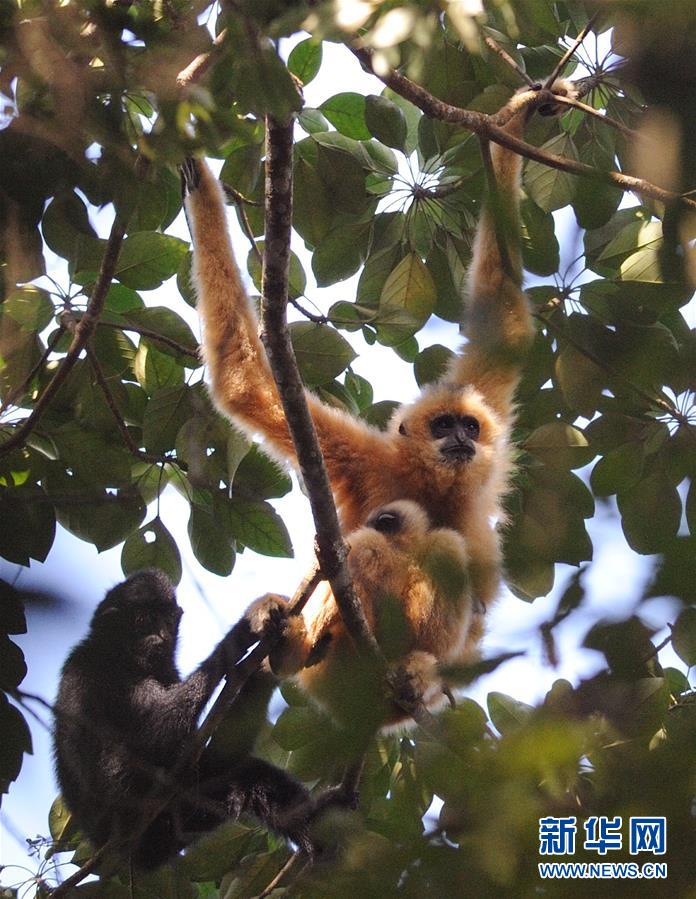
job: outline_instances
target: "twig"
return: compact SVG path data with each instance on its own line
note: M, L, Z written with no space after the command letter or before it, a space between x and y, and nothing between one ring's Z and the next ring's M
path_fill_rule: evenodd
M486 34L484 41L488 47L502 58L507 65L511 67L528 86L534 87L535 82L495 40Z
M6 441L0 445L0 457L23 443L32 430L36 427L51 401L67 378L94 332L105 302L108 290L114 275L125 233L125 224L117 215L112 225L99 273L91 294L86 310L77 325L69 348L52 379L37 400L31 413Z
M281 880L295 865L302 855L302 851L298 849L291 855L278 872L261 893L258 894L254 899L265 899L270 895Z
M525 157L559 170L616 186L624 191L632 191L668 203L676 203L696 210L696 201L674 192L663 189L643 179L615 171L603 171L574 159L550 153L510 134L499 123L497 117L453 106L438 99L403 75L393 70L383 74L374 72L371 67L371 55L369 51L352 47L353 54L387 86L422 110L429 117L458 125L505 147ZM549 93L540 91L530 95L530 107L549 102ZM553 102L559 99L552 95Z
M262 337L295 447L299 466L310 501L317 537L318 558L323 572L330 583L344 622L359 651L381 661L381 653L368 625L361 605L352 585L347 567L347 549L341 533L328 477L289 336L286 318L292 208L292 168L293 122L281 123L269 116L267 122L265 247L262 287Z
M95 352L89 343L86 349L87 355L98 385L113 416L126 446L132 454L143 461L156 465L174 463L175 460L162 456L154 455L140 449L135 442L122 416Z
M211 49L197 56L192 62L179 72L176 78L176 82L179 87L183 88L199 80L203 76L210 66L213 60L215 54L226 38L227 34L227 29L223 29L215 38Z
M75 872L58 886L50 891L50 896L56 899L66 895L75 886L82 882L86 876L92 873L106 853L112 848L112 843L108 842L101 847Z
M221 185L226 198L238 205L247 205L259 208L263 206L263 201L250 199L226 183L221 181Z
M657 408L673 417L677 421L684 425L689 423L686 416L661 397L652 394L635 384L624 376L617 372L599 355L579 342L558 325L550 318L537 311L532 314L558 339L564 340L580 353L611 376L632 390L652 407Z
M187 355L200 361L200 347L193 348L185 346L173 338L161 334L147 327L133 324L130 322L118 323L105 320L100 320L97 326L115 329L123 331L131 331L149 339L157 341L175 350L183 355Z
M670 632L667 637L662 640L659 644L653 646L652 650L643 658L642 662L645 664L653 658L657 656L661 650L665 648L673 639L672 625L668 625Z
M0 406L0 416L11 406L14 405L15 400L20 397L36 375L46 363L55 346L63 335L65 328L61 325L51 337L47 344L45 351L21 383L16 386L8 395L4 402Z
M573 43L564 54L556 65L544 84L545 89L550 89L557 78L564 68L566 64L578 48L582 43L592 27L598 15L596 12L588 21Z
M554 95L554 102L569 107L578 109L598 119L608 125L618 130L627 137L633 139L644 139L644 135L637 131L628 127L619 121L609 116L602 113L593 107L578 100L572 98L559 95Z

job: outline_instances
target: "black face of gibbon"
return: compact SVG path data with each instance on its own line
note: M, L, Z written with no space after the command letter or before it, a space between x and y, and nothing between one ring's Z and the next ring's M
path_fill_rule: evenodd
M439 451L443 457L449 461L460 462L468 462L473 458L476 452L475 444L480 435L480 423L474 416L446 413L437 416L429 422L430 433L439 444Z

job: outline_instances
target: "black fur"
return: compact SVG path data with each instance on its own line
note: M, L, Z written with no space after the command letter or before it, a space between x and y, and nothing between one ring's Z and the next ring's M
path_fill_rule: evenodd
M111 590L95 611L88 636L72 650L63 668L57 701L54 740L57 776L64 799L79 826L97 848L114 838L121 855L129 855L138 867L153 868L170 858L197 836L231 817L249 814L309 850L307 824L311 801L305 788L282 770L250 756L275 683L271 675L262 671L248 680L233 711L197 766L176 766L184 749L188 747L202 709L224 675L254 637L244 617L198 668L182 682L174 661L181 613L172 585L160 571L150 570L137 573ZM143 832L142 821L148 806L157 800L158 788L174 786L176 795Z

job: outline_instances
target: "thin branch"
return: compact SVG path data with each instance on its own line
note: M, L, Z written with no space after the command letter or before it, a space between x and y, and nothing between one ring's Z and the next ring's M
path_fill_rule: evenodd
M602 357L583 345L566 332L564 328L560 327L550 318L538 311L532 314L559 339L564 340L580 353L611 376L632 390L652 407L657 408L666 413L682 424L688 424L687 418L677 409L664 399L651 394L614 370Z
M98 385L113 416L126 446L132 454L143 461L156 465L168 463L172 464L175 460L162 456L154 455L140 449L134 440L119 410L105 374L92 347L88 344L86 349L87 355Z
M101 847L75 872L58 886L50 891L50 896L59 899L59 897L66 896L72 888L76 886L83 881L85 877L92 873L102 859L112 847L112 843L108 842Z
M232 202L239 205L247 205L259 208L263 206L263 201L250 199L226 183L221 181L221 185L226 198Z
M5 400L0 407L0 416L11 406L14 405L16 399L20 397L29 385L38 372L43 368L55 346L63 335L65 328L61 325L51 337L47 344L45 351L24 379L10 392Z
M598 119L604 123L618 130L627 137L633 139L643 139L644 135L637 131L628 127L616 119L604 114L593 107L578 100L559 95L555 95L555 102L561 105L578 109Z
M301 850L297 849L288 859L283 865L278 872L265 888L254 899L265 899L270 895L281 880L296 864L303 854Z
M487 138L527 158L532 159L550 167L597 181L614 185L624 191L636 192L665 203L677 203L696 210L696 201L659 187L643 179L615 171L603 171L576 160L546 151L514 136L500 126L505 122L497 114L493 116L453 106L434 97L429 92L394 70L385 74L375 73L371 66L371 53L367 50L352 48L353 52L363 65L394 91L417 106L429 117L458 125L482 137ZM556 102L557 98L544 90L530 93L529 105L536 106L551 102Z
M503 59L504 62L530 87L534 87L535 82L499 44L491 37L486 35L483 40L489 48Z
M359 650L381 661L381 653L368 625L361 605L352 585L347 566L347 548L342 536L328 477L289 336L286 320L292 210L292 168L293 122L281 123L268 116L267 123L265 245L269 252L265 252L262 285L262 337L296 450L299 466L310 501L317 537L317 549L320 566L331 586L345 625Z
M188 347L174 339L143 326L133 324L129 322L117 323L106 320L100 320L97 326L115 329L123 331L131 331L149 339L155 340L169 347L182 354L200 361L200 347L193 348Z
M596 12L588 21L575 40L556 65L544 84L545 89L550 89L555 81L577 49L582 43L597 19L598 14Z
M226 38L227 34L227 29L223 29L215 38L211 49L197 56L192 62L179 72L176 78L176 83L180 88L184 88L193 83L197 82L206 73L213 61L214 57Z
M117 215L112 225L98 276L93 288L86 310L77 325L69 348L52 379L37 400L31 413L6 441L0 445L0 456L4 455L23 443L38 424L42 416L76 364L79 357L93 334L104 306L108 290L114 275L125 233L125 224Z

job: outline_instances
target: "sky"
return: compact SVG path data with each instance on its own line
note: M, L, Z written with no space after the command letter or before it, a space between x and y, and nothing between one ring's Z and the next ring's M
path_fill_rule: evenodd
M555 629L561 665L554 670L544 662L538 627L551 616L563 587L575 569L559 564L554 591L533 604L524 603L505 591L489 617L489 631L482 648L485 656L511 650L525 650L525 656L511 661L477 682L464 693L484 705L489 690L502 691L528 703L538 702L559 676L574 682L595 672L603 662L598 653L578 648L585 630L600 617L621 618L631 611L652 568L652 560L632 553L622 536L614 504L601 502L588 526L595 549L595 559L586 576L587 602L581 611ZM254 598L268 591L291 595L312 561L313 530L308 502L295 484L291 494L273 503L289 528L295 551L295 559L271 559L245 550L229 578L220 578L202 569L191 553L187 534L188 504L170 488L161 498L160 513L182 552L183 576L177 594L185 612L182 622L179 661L182 672L188 673L211 649ZM109 588L121 579L120 547L101 553L59 528L54 546L45 563L33 563L28 570L0 560L0 577L24 589L51 589L64 600L58 615L50 605L31 606L28 610L28 634L17 639L27 658L29 673L21 689L53 700L62 663L73 644L85 634L94 607ZM48 834L47 813L57 791L52 771L49 733L38 721L30 720L34 743L34 756L26 757L19 780L13 784L0 809L0 862L5 865L24 865L36 872L37 860L27 858L24 839ZM375 401L386 399L409 401L419 393L411 366L383 347L368 347L357 333L347 336L359 355L352 367L375 386ZM383 86L377 79L365 73L347 49L325 42L322 73L304 89L307 106L316 106L340 89L380 94ZM196 314L181 299L172 280L161 289L145 295L148 302L171 305L201 336ZM357 277L324 290L308 287L309 296L323 312L336 300L354 298ZM456 326L434 320L419 335L420 348L437 342L455 349L459 341ZM676 605L668 599L654 599L640 608L646 622L658 627L674 616ZM572 215L558 223L562 247L575 247ZM249 246L230 214L234 245L241 260L245 260ZM0 885L13 884L24 878L15 867L0 873ZM311 285L311 270L302 241L295 236L293 247L303 261ZM92 221L102 237L111 225L105 214ZM170 232L188 239L186 224L181 215ZM660 655L664 664L673 664L676 659L670 648ZM57 259L52 275L63 276L64 269ZM39 716L45 721L48 713L38 708Z

